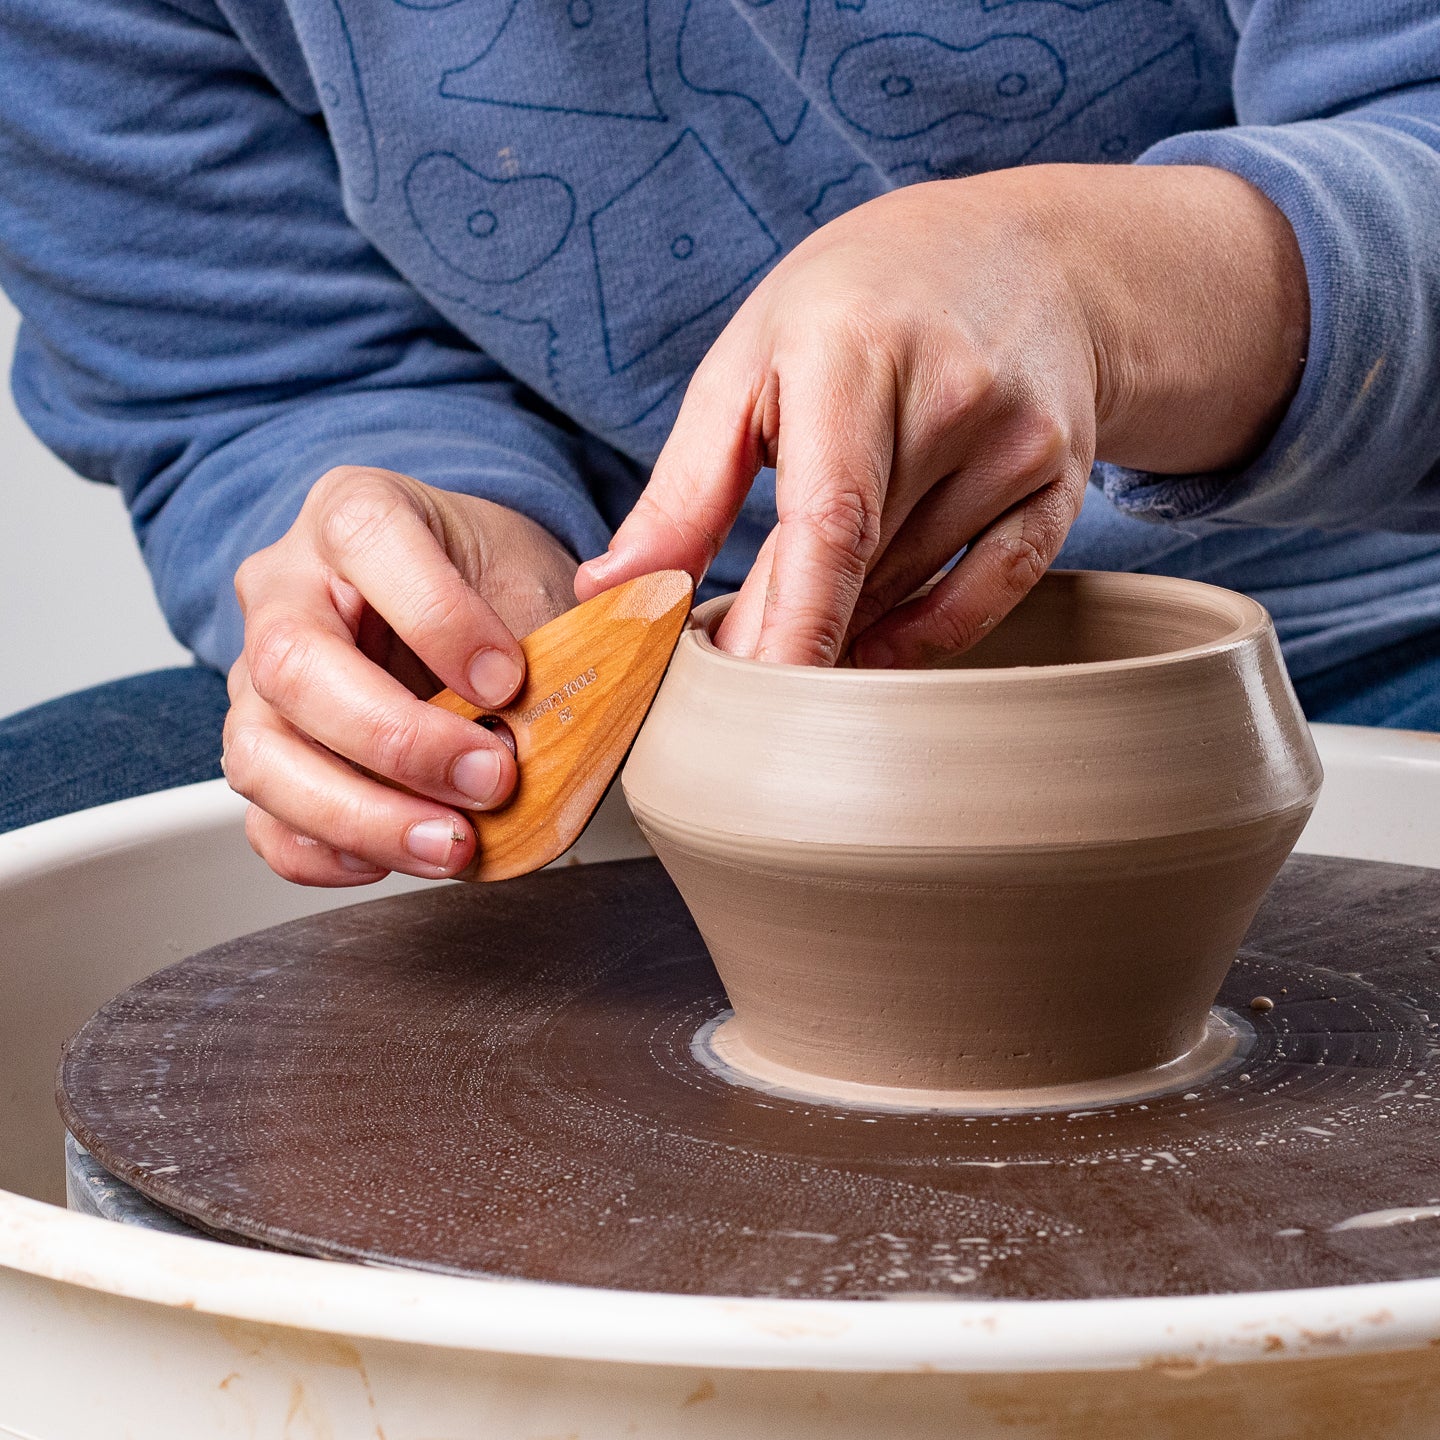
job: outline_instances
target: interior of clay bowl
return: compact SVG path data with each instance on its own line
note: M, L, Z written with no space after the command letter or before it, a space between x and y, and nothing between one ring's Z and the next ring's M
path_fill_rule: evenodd
M1240 639L1264 624L1264 611L1254 602L1230 592L1162 577L1129 574L1051 571L992 632L963 655L936 661L926 669L961 670L1120 664L1148 659L1166 659ZM704 629L711 641L728 607L728 600L705 607Z

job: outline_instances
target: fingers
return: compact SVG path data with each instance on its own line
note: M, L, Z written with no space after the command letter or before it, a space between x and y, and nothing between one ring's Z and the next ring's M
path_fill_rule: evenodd
M782 392L776 480L777 530L760 631L752 657L778 663L833 665L840 655L849 620L877 545L893 458L896 389L894 371L847 345L838 351L835 365L801 372Z
M246 835L253 850L280 876L295 883L314 886L343 887L370 884L384 877L388 872L366 860L336 850L292 829L252 804L246 814Z
M581 601L636 576L670 568L686 570L698 584L724 542L764 458L765 415L774 407L766 378L744 379L749 367L732 360L739 348L722 335L692 379L674 426L639 500L616 532L606 553L580 566L574 588Z
M269 713L260 723L282 722L336 754L411 791L463 809L491 809L503 803L512 792L517 775L509 750L484 728L418 699L400 682L367 659L350 640L319 622L287 589L252 611L247 627L246 660L250 687Z
M968 489L964 475L953 475L938 484L915 508L871 569L852 615L849 637L854 660L854 640L954 560L959 551L995 509L986 507L988 498L977 496Z
M969 442L955 469L936 481L926 477L928 487L871 567L852 618L851 635L857 637L953 560L960 551L999 516L1054 483L1078 484L1081 499L1089 464L1085 436L1077 443L1068 429L1047 407L1027 401L990 409L981 428L966 435Z
M225 726L225 772L230 785L273 821L251 820L247 832L255 849L280 873L310 884L348 884L392 870L433 879L455 874L467 864L475 851L474 833L458 814L423 798L402 793L365 776L276 717L253 692L239 699ZM307 837L336 853L332 856L317 855L296 836Z
M363 596L396 634L445 684L483 708L500 708L514 696L524 679L523 657L518 643L494 610L465 580L431 526L442 522L427 512L424 492L406 479L382 471L333 471L313 491L311 500L321 514L314 531L320 560Z
M778 529L773 529L764 542L746 579L713 638L718 648L733 655L752 655L758 645L769 597Z
M300 518L281 542L246 562L236 580L246 620L246 649L230 676L231 712L226 725L226 772L232 786L256 807L247 827L252 844L278 872L306 884L362 884L392 870L428 877L452 876L471 862L477 841L461 812L493 808L507 801L517 779L514 756L494 734L453 713L425 704L387 668L404 658L416 672L431 672L483 710L500 708L523 682L519 647L508 628L465 578L507 574L517 609L546 603L552 576L565 572L556 596L568 589L567 559L547 536L537 551L531 525L493 507L482 515L476 502L431 491L406 477L354 469L333 471L313 489Z
M1031 590L1052 563L1083 501L1083 479L1077 487L1073 475L1049 485L997 519L972 541L963 558L927 594L892 611L858 637L853 648L857 664L868 667L921 667L963 652L985 635Z

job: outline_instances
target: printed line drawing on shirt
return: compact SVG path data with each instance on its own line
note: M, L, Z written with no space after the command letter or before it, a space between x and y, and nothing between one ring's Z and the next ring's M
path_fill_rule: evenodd
M350 28L339 0L327 0L313 11L323 33L319 38L322 48L337 56L340 63L329 76L319 79L318 89L328 130L341 167L342 176L354 197L365 203L374 203L379 193L379 168L377 147Z
M1039 0L1039 3L1057 5L1075 12L1087 12L1108 4L1116 3L1116 0ZM1019 4L1035 4L1038 0L981 0L983 11L993 11ZM1151 2L1168 6L1172 4L1172 0L1151 0Z
M538 174L502 178L488 175L449 152L430 152L416 161L405 178L404 189L410 216L432 250L450 267L484 284L512 284L535 272L562 249L575 221L576 201L573 189L556 175Z
M857 163L846 175L825 182L805 212L817 228L862 203L875 197L889 188L868 162ZM867 175L875 184L864 183Z
M647 402L644 409L616 427L619 431L637 428L654 419L659 411L669 402L674 402L674 407L678 414L678 400L688 382L688 376L666 382L657 397ZM668 433L668 423L663 429Z
M547 0L515 0L491 44L466 65L444 71L438 88L441 96L487 104L581 116L651 122L667 120L653 88L650 60L649 0L570 0L562 7ZM532 57L564 55L563 64L536 65Z
M782 246L696 133L688 127L653 165L593 213L589 222L606 356L612 374L625 370L729 298L777 258ZM637 285L637 267L656 277L649 285Z
M1004 122L1033 118L1053 109L1066 90L1066 68L1056 49L1031 35L998 35L971 46L954 46L918 31L880 35L851 45L838 55L829 74L829 92L837 114L868 138L897 141L914 138L957 118L972 117L978 122Z
M676 68L685 85L698 93L741 100L758 112L777 144L788 145L797 136L810 104L798 86L775 82L773 74L754 62L757 39L766 53L791 78L799 76L809 35L810 0L747 0L750 11L765 10L765 27L749 20L728 0L686 0L676 43Z
M1193 36L1188 35L1104 89L1038 139L1021 157L1022 161L1113 162L1132 159L1151 144L1174 132L1174 122L1189 111L1200 91L1201 78L1198 50ZM1099 135L1092 155L1086 155L1075 137L1080 129ZM1132 91L1166 98L1166 105L1136 106Z

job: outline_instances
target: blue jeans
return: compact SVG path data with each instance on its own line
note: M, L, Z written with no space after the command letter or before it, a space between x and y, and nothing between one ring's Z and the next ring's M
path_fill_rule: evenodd
M70 694L0 720L0 832L113 800L220 777L221 729L229 704L223 676L208 668L198 666L157 671Z
M0 719L0 832L111 800L220 777L221 729L228 705L224 680L217 672L199 666L159 671L103 685ZM1308 717L1318 721L1440 731L1440 631L1305 678L1295 686Z
M1306 714L1313 721L1426 731L1440 731L1440 631L1433 631L1304 678L1294 686Z

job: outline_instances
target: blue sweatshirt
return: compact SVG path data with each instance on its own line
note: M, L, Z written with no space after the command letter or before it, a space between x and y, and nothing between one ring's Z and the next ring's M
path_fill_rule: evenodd
M1299 393L1269 447L1242 472L1175 477L1102 468L1062 562L1196 575L1253 592L1276 613L1294 672L1302 675L1440 625L1440 15L1428 0L503 0L0 0L0 280L25 317L12 380L20 408L40 437L83 474L121 487L171 627L206 661L227 666L242 644L231 580L239 560L286 530L313 480L337 463L381 465L518 508L584 556L597 552L638 493L676 413L687 378L730 315L783 253L843 210L906 182L1041 161L1210 164L1244 175L1285 211L1301 241L1311 297L1311 348ZM762 475L711 580L735 586L774 519L773 477Z

